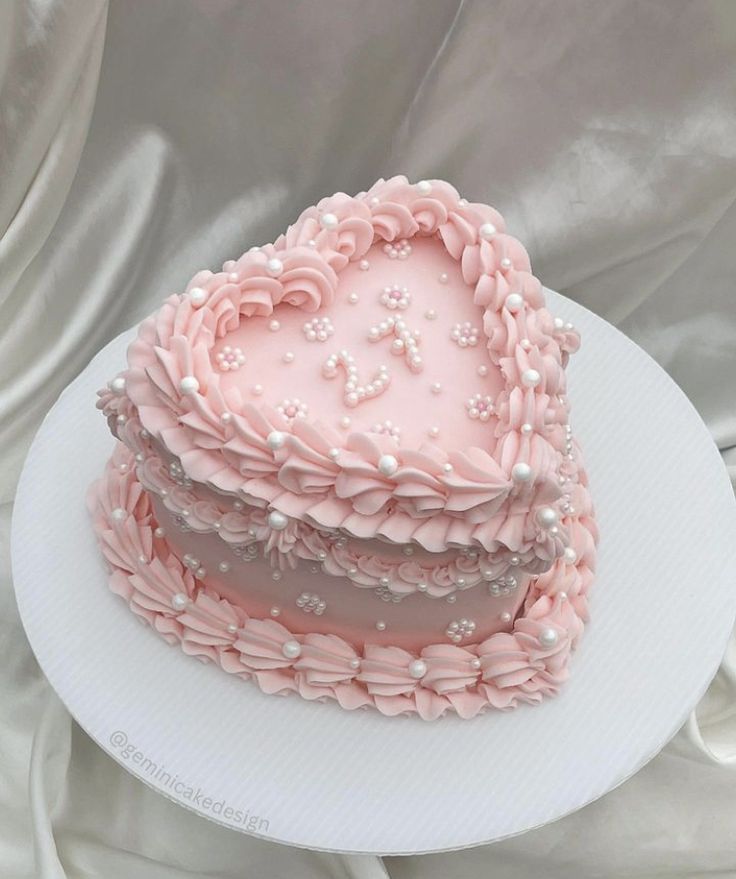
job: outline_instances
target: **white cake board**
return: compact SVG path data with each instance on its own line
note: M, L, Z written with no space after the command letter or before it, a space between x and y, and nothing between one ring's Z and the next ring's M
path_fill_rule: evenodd
M736 614L736 504L718 451L690 402L651 358L606 322L561 296L548 291L552 311L580 327L584 344L569 368L573 428L583 447L602 534L597 581L591 596L592 620L572 661L572 677L557 699L507 713L492 712L467 722L451 716L429 724L417 718L386 718L373 711L346 712L335 705L264 695L255 686L188 657L146 628L110 590L83 501L88 484L100 475L113 445L103 417L94 407L95 391L123 366L131 330L110 343L60 397L35 438L20 481L13 522L12 559L18 603L28 638L46 676L79 724L111 756L148 785L208 818L271 840L314 849L381 854L438 852L494 841L548 823L600 797L639 770L680 728L715 674Z

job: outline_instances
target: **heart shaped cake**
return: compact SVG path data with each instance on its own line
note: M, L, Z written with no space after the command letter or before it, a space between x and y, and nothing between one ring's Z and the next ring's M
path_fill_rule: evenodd
M580 341L575 328L546 311L541 283L532 275L528 255L493 208L464 200L449 183L395 177L353 197L339 193L309 208L275 243L252 248L217 272L202 271L140 326L125 369L99 393L99 403L118 442L104 475L90 490L90 506L114 591L169 642L275 693L295 692L310 700L331 698L347 709L372 705L388 716L412 712L431 720L451 710L468 719L490 707L504 709L554 694L567 676L569 656L583 630L598 538L581 455L570 426L564 367Z

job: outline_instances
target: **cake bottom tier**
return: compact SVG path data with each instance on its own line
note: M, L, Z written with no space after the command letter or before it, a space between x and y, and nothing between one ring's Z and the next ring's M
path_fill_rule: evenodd
M89 491L89 507L101 548L110 569L110 588L125 599L131 609L170 642L204 661L214 661L230 674L254 680L264 692L285 694L293 691L310 700L335 699L344 709L372 706L387 715L416 713L429 721L449 711L468 719L491 707L505 709L555 694L568 675L569 655L582 632L587 613L586 593L593 576L581 551L575 564L559 562L529 585L525 596L513 597L515 620L504 624L506 630L469 638L466 643L448 643L447 638L411 650L391 642L391 631L377 629L374 637L356 628L354 638L344 625L337 635L318 611L313 591L298 588L298 581L275 584L294 601L288 618L272 600L274 582L264 565L261 585L254 574L253 600L244 608L245 599L233 587L208 577L193 554L181 552L190 534L177 534L179 546L172 544L159 518L169 514L140 485L131 452L118 444L103 476ZM336 589L354 589L349 584L335 583ZM302 610L312 600L311 614ZM310 597L298 605L304 591Z

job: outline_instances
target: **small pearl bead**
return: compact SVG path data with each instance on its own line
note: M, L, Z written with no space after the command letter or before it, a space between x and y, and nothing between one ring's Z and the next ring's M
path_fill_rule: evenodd
M567 593L564 591L560 591L558 594L560 601L566 601L568 597Z
M418 583L416 587L418 591L422 592L426 592L428 587L426 583L420 582L422 583Z
M516 482L527 482L531 479L532 473L531 467L527 463L519 462L513 466L511 473L512 479Z
M500 266L504 269L508 269L512 267L512 260L507 257L503 257L500 262Z
M204 303L207 295L205 290L199 287L193 287L188 294L189 299L193 306L198 307Z
M385 454L387 455L382 455L378 462L378 470L385 476L390 476L394 474L398 468L398 460L392 455Z
M274 277L278 277L283 271L283 263L276 257L269 259L266 265L269 274Z
M428 309L425 313L425 318L429 320L435 320L437 317L437 313L435 309Z
M269 322L269 329L270 331L275 332L279 331L280 327L281 326L279 321L275 319L274 319Z
M357 293L353 292L351 293L350 293L348 297L348 301L352 304L357 304L359 301L359 297Z
M349 664L351 669L356 670L360 668L360 660L357 658L355 658L350 660Z
M442 386L440 382L435 382L431 384L431 390L433 394L437 394L441 393L442 389Z
M479 234L482 239L487 241L493 238L497 231L496 227L492 223L488 222L482 224L479 228Z
M165 535L165 531L162 527L157 527L154 532L154 536L158 538L163 538Z
M282 358L283 362L288 364L293 362L295 356L293 352L289 351L288 351L286 352L285 352Z
M364 259L362 260L361 260L359 264L359 268L363 271L365 271L369 270L370 266L369 261Z
M127 517L127 512L122 508L119 507L112 510L111 514L111 518L116 521L124 521Z
M470 664L472 668L477 670L481 668L481 660L476 657L472 659Z
M255 384L252 389L252 393L256 396L261 396L263 393L264 387L260 384Z
M339 222L337 216L333 213L324 213L320 218L320 225L325 229L331 230L336 228Z
M176 610L181 610L186 606L188 602L188 598L186 594L181 592L177 593L172 597L171 602L172 607Z
M111 390L117 395L122 395L125 391L126 386L126 382L125 378L121 377L115 377L110 384Z
M268 434L266 442L267 441L268 447L274 450L282 448L286 441L286 434L280 431L273 431Z
M274 510L269 513L268 520L269 527L276 531L284 530L288 524L288 518L283 514L278 511Z
M237 624L232 624L228 624L227 629L228 633L232 634L236 634L238 630Z
M482 377L484 377L488 375L488 367L482 364L478 366L477 370L477 374Z
M566 563L572 565L577 561L577 553L572 547L568 547L564 550L563 557Z
M278 617L280 614L280 608L276 606L272 606L270 610L270 615L273 617Z
M538 522L545 527L551 527L555 526L558 520L558 516L555 510L550 507L543 507L538 510L537 517Z
M529 423L525 423L523 424L522 424L520 429L522 434L527 435L531 433L533 429L531 424Z
M335 459L339 456L340 452L341 451L337 448L331 448L328 453L330 457L334 460Z
M290 640L283 643L282 648L282 653L285 658L290 659L295 659L299 657L301 653L301 646L296 640Z
M409 675L414 679L421 679L427 673L427 663L420 659L418 659L411 662L409 666Z
M540 383L541 379L540 373L537 370L529 368L523 372L521 378L523 384L528 387L536 387Z
M223 424L227 424L231 422L232 418L232 414L228 412L224 412L220 417L220 419Z
M512 617L510 612L506 611L505 611L500 614L500 620L504 623L508 623L510 622Z
M448 463L443 464L443 472L448 473L452 472L453 468L452 464Z
M225 561L219 563L218 568L220 572L225 573L229 572L231 567L229 562Z
M438 426L432 426L429 430L428 432L430 437L435 438L439 436L440 430Z
M239 276L237 272L232 272L228 274L228 281L232 283L237 283L239 280Z
M556 318L555 318L553 323L556 330L557 329L563 329L564 325L564 321L560 318L558 317Z
M384 621L380 620L376 622L375 627L378 631L385 631L386 627L386 623Z
M421 180L415 185L420 194L425 196L430 194L432 190L432 185L429 181L425 180Z
M539 636L539 641L542 646L549 647L555 646L558 640L558 635L555 629L547 628L542 631Z
M448 274L443 272L439 275L439 280L441 284L447 284L449 279Z
M505 302L505 306L508 311L512 313L516 313L523 307L524 301L522 296L517 293L512 293L507 296Z
M199 383L195 376L184 376L180 381L179 385L181 393L188 395L194 395L199 389Z
M350 417L348 416L344 416L340 419L339 423L341 428L346 429L350 427L351 421Z

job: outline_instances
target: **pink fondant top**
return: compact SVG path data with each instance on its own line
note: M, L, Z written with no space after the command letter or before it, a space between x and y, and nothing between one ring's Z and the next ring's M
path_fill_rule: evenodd
M570 540L554 514L562 481L576 473L577 457L568 445L564 366L579 343L575 330L550 316L522 245L504 231L504 221L492 207L463 201L451 185L438 180L413 184L398 176L354 197L339 193L310 208L272 245L252 249L217 273L198 272L182 295L171 295L157 313L144 322L131 349L122 392L163 456L179 458L189 478L323 528L340 528L359 537L381 537L396 543L415 542L433 552L464 545L532 553L548 562L561 555ZM121 382L111 384L110 396L121 392Z

